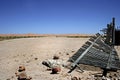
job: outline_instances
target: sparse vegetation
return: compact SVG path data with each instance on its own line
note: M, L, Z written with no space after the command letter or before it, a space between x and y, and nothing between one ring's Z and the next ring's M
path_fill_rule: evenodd
M0 41L12 39L25 38L33 38L46 37L44 36L32 35L0 35Z
M34 38L47 37L61 37L74 38L88 38L92 36L92 35L76 34L57 34L59 35L51 34L3 34L5 35L0 35L0 41L11 39L25 38Z
M34 38L43 37L41 36L0 36L0 41L5 40L12 39L25 38Z
M92 36L65 36L68 38L90 38Z

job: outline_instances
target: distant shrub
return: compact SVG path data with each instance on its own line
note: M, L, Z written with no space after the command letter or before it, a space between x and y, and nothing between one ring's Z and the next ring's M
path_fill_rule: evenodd
M25 38L36 38L40 36L0 36L0 41L12 39Z
M92 36L65 36L68 38L90 38Z

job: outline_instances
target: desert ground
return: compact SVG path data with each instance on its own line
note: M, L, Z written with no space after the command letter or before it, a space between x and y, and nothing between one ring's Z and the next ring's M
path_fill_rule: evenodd
M92 74L97 73L101 73L102 71L101 69L94 67L89 67L85 65L81 65L81 67L84 71L85 72L81 73L75 70L71 73L68 73L69 69L64 67L62 67L60 72L57 74L51 74L51 71L48 71L46 66L42 65L42 61L49 59L52 59L54 55L59 55L60 59L59 60L66 62L67 65L67 61L69 58L70 57L77 52L77 50L90 38L75 38L57 37L42 37L40 38L27 38L15 39L0 41L0 80L17 80L17 78L15 75L15 73L18 69L19 65L24 65L26 68L27 75L31 76L32 78L32 80L71 80L71 77L75 77L74 76L82 78L80 79L83 80L93 80L92 78ZM119 47L117 47L118 52L119 51Z

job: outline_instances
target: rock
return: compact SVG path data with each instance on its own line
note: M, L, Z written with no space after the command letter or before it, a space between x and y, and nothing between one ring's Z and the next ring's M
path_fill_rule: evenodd
M56 74L61 71L61 68L59 67L55 67L53 68L52 69L52 74Z
M52 67L50 63L47 61L43 61L42 64L50 68Z
M69 53L66 53L66 55L69 55Z
M73 53L76 51L71 51Z
M55 59L59 59L59 56L58 55L54 55L53 58L53 59L57 60Z
M5 80L10 80L10 78L9 78Z
M21 65L20 67L19 65L19 71L25 71L25 66Z
M38 60L38 58L34 58L34 60Z
M61 52L58 53L61 54Z
M19 68L17 72L15 74L17 78L18 76L18 80L31 80L32 78L27 76L25 69L25 66L21 65L20 67L19 65Z

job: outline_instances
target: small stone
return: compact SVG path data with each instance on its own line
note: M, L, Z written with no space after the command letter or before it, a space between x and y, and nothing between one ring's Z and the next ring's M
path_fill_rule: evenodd
M58 53L61 54L61 52Z
M66 55L69 55L69 53L66 53Z
M52 69L52 74L56 74L61 71L61 68L59 67L55 67L53 68Z
M54 59L59 59L59 56L58 55L54 55L53 58Z
M71 51L72 53L76 51Z
M9 78L5 80L10 80L10 78Z
M34 58L34 60L38 60L38 58Z

